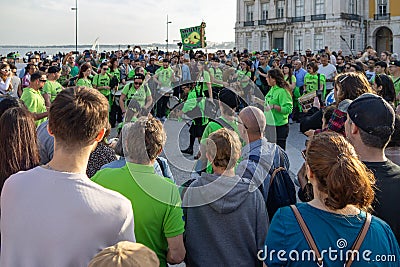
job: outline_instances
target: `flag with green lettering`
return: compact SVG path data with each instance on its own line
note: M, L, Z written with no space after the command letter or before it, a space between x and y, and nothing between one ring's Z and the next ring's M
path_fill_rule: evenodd
M206 47L205 38L205 31L206 23L202 22L200 26L190 27L191 28L180 29L181 37L184 51L191 50L191 49L204 48Z

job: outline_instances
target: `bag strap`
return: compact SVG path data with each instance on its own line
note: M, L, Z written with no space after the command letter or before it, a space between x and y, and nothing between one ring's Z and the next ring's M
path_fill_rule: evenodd
M311 234L306 224L299 211L295 205L290 205L290 207L292 210L301 229L304 235L309 246L314 252L317 258L317 262L318 266L323 266L323 262L321 256L321 255Z
M351 249L353 251L358 251L360 248L362 244L369 229L371 223L372 217L370 213L367 213L366 215L366 219L364 222L363 226L356 239ZM345 266L346 267L350 267L354 259L353 257L350 257L350 259L347 259Z
M320 253L312 236L306 224L299 211L295 205L290 205L290 206L303 233L309 246L314 252L317 258L318 265L323 267L323 262ZM370 226L372 218L371 214L367 212L366 219L351 249L353 251L358 251L360 248L365 238ZM351 256L346 262L344 266L346 267L350 267L354 259Z
M156 160L158 163L162 172L163 176L166 177L165 173L165 169L163 164L162 163L161 158L160 160L157 156Z
M396 79L393 83L395 84L399 82L400 81L400 77Z

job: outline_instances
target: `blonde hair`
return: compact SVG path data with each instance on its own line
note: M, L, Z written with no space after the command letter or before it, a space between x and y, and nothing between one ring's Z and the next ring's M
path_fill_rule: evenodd
M241 144L238 135L233 131L223 128L213 133L207 138L206 143L206 153L213 158L212 162L215 166L224 168L225 169L232 169L236 164L240 156L241 148Z

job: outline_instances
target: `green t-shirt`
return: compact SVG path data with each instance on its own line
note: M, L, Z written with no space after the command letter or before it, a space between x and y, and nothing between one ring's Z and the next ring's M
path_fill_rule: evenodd
M203 71L200 76L199 76L197 80L197 84L196 86L197 90L204 92L208 91L208 88L207 83L209 83L211 82L211 78L209 72L207 71Z
M111 71L110 67L107 71L107 73L108 73L115 76L118 80L119 83L120 81L120 72L119 68L118 68L113 71Z
M161 87L171 88L172 81L171 78L174 72L173 71L171 67L169 67L165 69L164 67L160 67L155 73L159 82L161 83Z
M131 201L134 215L135 233L136 241L143 244L153 250L157 255L160 261L160 266L167 266L166 257L168 250L167 238L171 238L183 234L184 230L183 212L182 212L180 196L176 185L172 183L170 179L161 177L156 174L153 166L135 164L133 163L127 163L124 167L115 169L107 168L99 171L91 180L109 189L119 192Z
M288 116L292 111L293 107L293 103L291 94L285 89L275 85L270 90L265 97L265 107L275 105L281 106L281 110L279 113L276 109L272 109L268 111L264 112L266 119L266 124L270 126L280 126L284 125L288 123Z
M211 76L214 77L214 81L215 80L219 83L213 83L212 86L215 87L223 87L222 83L223 81L223 73L221 69L219 68L217 68L211 67L209 70Z
M53 102L56 97L58 93L62 91L62 87L60 83L56 81L52 81L48 80L45 84L42 90L42 94L47 93L50 97L50 101Z
M308 93L319 90L318 89L318 74L312 75L309 73L307 73L304 78L304 84L306 87L306 89L304 93ZM325 75L321 74L320 75L320 84L324 85L323 86L323 99L325 98L326 94L326 79Z
M394 76L391 76L392 79L394 84L396 96L400 93L400 77L395 78Z
M208 122L208 118L204 116L205 105L205 101L206 101L203 93L196 86L195 88L191 90L188 94L187 100L185 101L183 106L182 108L182 112L185 113L192 110L197 106L199 107L202 114L201 125L206 125ZM193 120L193 123L197 125L198 121L199 120Z
M97 87L108 86L110 85L110 80L111 80L108 74L103 75L99 74L96 74L93 79L92 84L92 85ZM110 94L110 90L104 89L100 89L99 91L105 96L111 95Z
M74 77L79 74L79 67L74 65L72 66L68 64L67 64L70 68L71 70L69 74L72 76L70 77Z
M130 70L132 71L129 71L127 78L130 79L134 77L135 75L135 70ZM146 69L144 69L144 76L148 75L146 74L148 73Z
M68 80L71 78L69 74L65 75L60 76L60 78L56 81L58 82L63 86L65 87L68 86Z
M88 79L80 78L82 79L78 79L76 83L76 86L84 86L89 88L93 88L91 81Z
M127 83L124 87L122 91L122 94L126 95L125 106L127 106L130 100L134 99L139 103L140 107L144 107L145 106L147 97L151 96L151 92L148 86L142 84L138 90L136 91L135 87L133 82L129 83Z
M243 88L247 86L249 84L250 80L247 78L251 78L251 72L249 71L238 70L237 73L238 76L237 79L240 83L242 87Z
M23 92L21 96L21 99L27 107L30 112L35 113L43 113L47 111L45 104L45 101L40 91L35 90L31 88L28 87L23 89ZM38 126L43 122L47 120L47 118L42 118L44 119L36 120L35 122L36 126Z

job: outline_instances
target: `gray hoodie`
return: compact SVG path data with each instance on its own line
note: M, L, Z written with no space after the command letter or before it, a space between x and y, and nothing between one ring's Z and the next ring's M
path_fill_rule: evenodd
M267 200L269 187L270 176L268 173L272 166L275 169L282 165L288 171L290 166L288 156L280 147L273 143L268 142L266 138L262 138L248 144L242 148L242 159L236 168L236 174L242 177L252 180L254 184L258 187L263 183L263 191L262 193L265 200ZM251 155L252 156L259 157L259 164L249 159ZM284 163L280 162L280 159L278 151L280 151L284 156Z
M262 262L257 259L257 252L263 248L269 223L263 198L259 190L248 191L252 186L250 180L240 178L239 176L229 177L203 173L201 177L192 183L186 192L182 203L186 207L186 221L185 244L187 252L187 265L192 267L201 266L261 266Z

